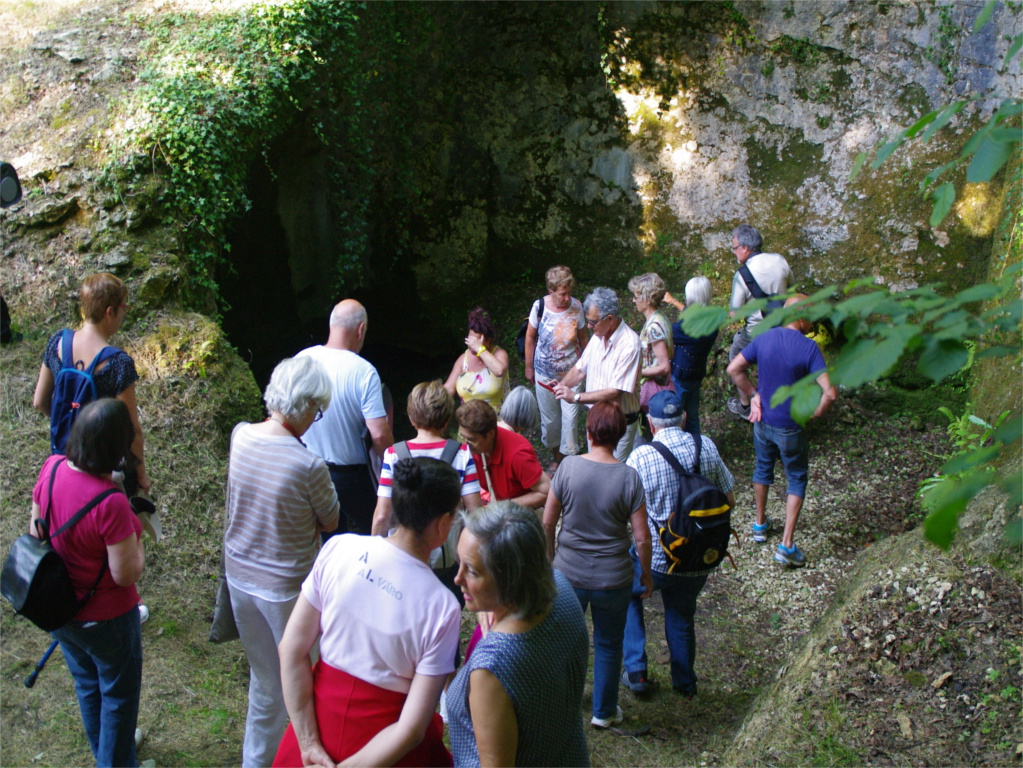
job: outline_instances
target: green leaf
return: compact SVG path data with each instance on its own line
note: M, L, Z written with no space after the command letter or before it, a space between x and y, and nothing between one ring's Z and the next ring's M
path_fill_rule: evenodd
M917 133L937 118L939 111L935 110L926 114L922 117L908 129L905 132L906 139L915 137Z
M855 181L867 159L866 153L860 152L855 159L850 173L849 180L851 182Z
M876 158L871 164L872 169L876 169L903 143L904 139L902 135L896 136L896 138L883 143L878 150Z
M981 141L967 169L966 179L968 183L981 183L990 181L994 176L1005 164L1011 156L1015 145L998 141L988 133ZM932 226L936 226L933 214L932 216Z
M977 32L987 23L996 7L999 0L988 0L977 17L974 24L973 31Z
M998 457L1002 449L1001 445L992 445L980 449L970 450L951 459L942 466L940 472L945 475L954 475L972 470Z
M1010 61L1023 47L1023 34L1019 34L1013 39L1003 61L1003 68L1007 67Z
M1023 113L1023 100L1017 99L1005 99L999 107L994 116L997 122L1000 122L1007 118Z
M1023 542L1023 519L1016 517L1007 524L1005 530L1005 537L1007 542L1013 547L1018 549ZM1018 504L1018 499L1016 503Z
M969 303L988 300L996 297L1002 294L1002 290L999 285L990 283L982 283L963 290L956 294L954 298L954 303L958 306Z
M1023 437L1023 416L1016 416L1016 417L1005 421L993 432L991 437L994 441L1002 443L1004 445L1010 445Z
M724 308L717 306L692 306L686 308L682 316L684 333L694 337L700 337L714 332L729 321L728 311Z
M1018 353L1020 349L1012 347L996 345L988 348L976 354L976 359L993 358L1004 357Z
M944 550L948 549L956 533L959 515L970 501L988 484L989 478L987 474L977 474L960 479L948 477L925 493L922 499L922 506L930 511L924 522L924 537Z
M946 182L934 190L934 202L930 219L930 226L935 227L939 226L949 212L955 200L956 195L954 185L950 182Z
M932 337L927 341L924 352L920 357L917 366L920 373L935 381L939 381L961 369L966 365L969 359L969 351L961 341L950 339L936 340Z
M844 347L831 369L831 380L832 384L854 388L868 382L875 381L889 372L898 361L910 342L915 339L920 330L918 326L906 324L886 328L882 331L883 337L880 341L868 338L858 340Z
M943 109L936 118L927 128L921 136L921 140L926 142L932 138L935 133L943 127L957 114L961 111L966 102L965 100L960 100L950 104Z

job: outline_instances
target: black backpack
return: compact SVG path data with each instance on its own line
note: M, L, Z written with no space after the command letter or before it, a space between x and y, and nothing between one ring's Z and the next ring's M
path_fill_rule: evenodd
M458 441L448 439L446 443L439 460L448 464L452 464L461 445ZM406 440L393 444L393 449L398 460L413 458Z
M56 376L51 405L51 453L63 455L72 426L81 408L98 398L93 375L97 365L121 351L117 347L109 346L102 348L87 368L78 368L73 359L73 344L74 331L65 328L62 337L62 367Z
M743 263L740 267L738 271L744 282L754 298L758 299L765 298L769 298L769 294L763 291L753 276L747 264ZM761 311L763 317L765 318L773 311L784 307L786 298L772 298L768 303Z
M680 482L679 493L670 516L659 530L659 540L670 565L667 573L680 573L708 571L716 567L726 556L730 535L736 535L731 527L730 518L731 507L724 492L699 473L701 441L696 439L693 471L686 471L672 452L662 443L655 441L650 443L678 474Z
M55 462L51 473L46 514L35 522L40 539L25 533L16 540L4 562L0 579L0 592L13 606L17 614L24 616L45 631L50 632L62 627L73 619L93 595L107 569L106 559L98 577L87 595L79 601L63 560L51 545L52 539L74 526L90 511L112 494L122 492L116 488L107 489L98 495L50 536L49 529L49 512L52 507L52 495L55 476L61 461Z
M517 334L515 341L516 348L520 357L525 358L525 342L527 330L529 326L528 316L523 322ZM542 319L545 307L544 298L542 297L538 300L539 304L537 314L538 332L541 319Z

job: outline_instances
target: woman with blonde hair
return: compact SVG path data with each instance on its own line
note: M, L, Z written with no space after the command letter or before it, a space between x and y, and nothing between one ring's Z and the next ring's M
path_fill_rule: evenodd
M579 449L576 430L580 405L570 400L558 400L550 389L544 385L563 377L578 360L588 340L587 326L581 303L572 296L574 278L568 266L559 265L549 269L546 274L547 295L533 304L529 316L525 344L525 378L536 385L536 396L541 415L541 442L554 452L554 462L548 470L553 471L565 456L577 454Z
M135 431L128 463L135 465L125 467L124 488L130 497L140 489L147 493L151 486L144 461L144 441L137 407L135 383L139 378L133 359L125 352L109 345L110 338L117 333L124 321L128 307L128 289L124 282L111 273L98 273L86 277L80 289L81 330L64 329L52 335L47 342L33 398L33 407L51 419L51 452L63 455L67 432L53 433L61 422L71 425L65 414L53 413L53 406L72 408L71 404L53 402L56 381L68 355L72 365L82 371L87 371L96 362L92 376L98 398L111 397L125 402Z
M648 400L659 391L668 390L674 391L674 384L671 375L671 363L673 352L671 324L660 308L666 293L665 282L655 273L648 273L631 278L628 285L637 310L644 315L645 321L639 333L641 346L640 395L641 410L646 413Z

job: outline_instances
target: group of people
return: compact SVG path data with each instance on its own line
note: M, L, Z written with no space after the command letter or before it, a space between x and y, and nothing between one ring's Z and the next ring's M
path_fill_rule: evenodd
M464 346L447 379L421 382L408 394L407 413L416 437L397 443L379 374L360 354L369 324L364 306L348 298L333 307L327 340L277 364L264 394L267 420L237 425L231 435L223 549L231 609L251 669L242 765L370 765L589 764L581 712L589 649L584 610L592 612L594 658L592 726L605 729L622 721L619 685L641 694L649 690L643 600L661 591L673 689L688 699L696 695L694 612L708 573L674 573L656 539L678 496L681 479L650 442L657 442L718 486L734 507L733 476L699 423L700 389L717 333L694 339L665 310L710 302L710 281L700 276L687 282L683 304L653 272L628 283L644 322L638 334L625 322L616 291L597 287L579 302L570 269L557 265L546 273L548 293L530 307L525 343L525 376L534 389L509 387L509 360L486 310L473 309ZM134 765L142 662L136 582L145 560L140 527L123 494L115 494L55 544L86 601L75 621L56 633L75 683L89 741L99 765ZM793 539L806 483L807 441L785 404L771 406L772 392L813 372L823 392L817 416L835 400L820 352L801 321L754 337L748 333L764 316L752 312L733 342L728 371L740 392L728 407L754 423L754 541L766 542L774 524L766 514L775 461L782 459L788 482L785 527L774 558L792 567L806 563ZM135 366L124 352L106 359L94 374L99 399L82 408L72 427L66 457L56 455L44 465L34 492L33 519L48 516L51 529L73 515L90 492L109 485L149 487L134 394ZM68 345L50 338L34 403L45 413L63 355L85 369L125 318L127 288L112 274L88 277L82 289L83 326ZM744 224L732 234L740 269L733 282L732 313L750 300L786 292L789 268L778 254L762 254L759 232ZM554 459L545 471L526 436L537 423ZM473 637L463 650L459 642L462 607L479 615ZM575 432L585 407L585 452ZM444 746L440 701L453 755Z

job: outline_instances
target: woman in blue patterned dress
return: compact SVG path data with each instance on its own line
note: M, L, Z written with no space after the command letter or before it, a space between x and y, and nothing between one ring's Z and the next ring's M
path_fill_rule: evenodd
M504 765L589 766L589 758L581 712L589 646L583 614L571 586L562 574L553 570L546 556L546 536L535 514L511 502L497 502L463 515L465 525L457 547L461 564L455 582L462 588L467 610L492 613L491 625L453 681L447 694L450 737L455 766Z

